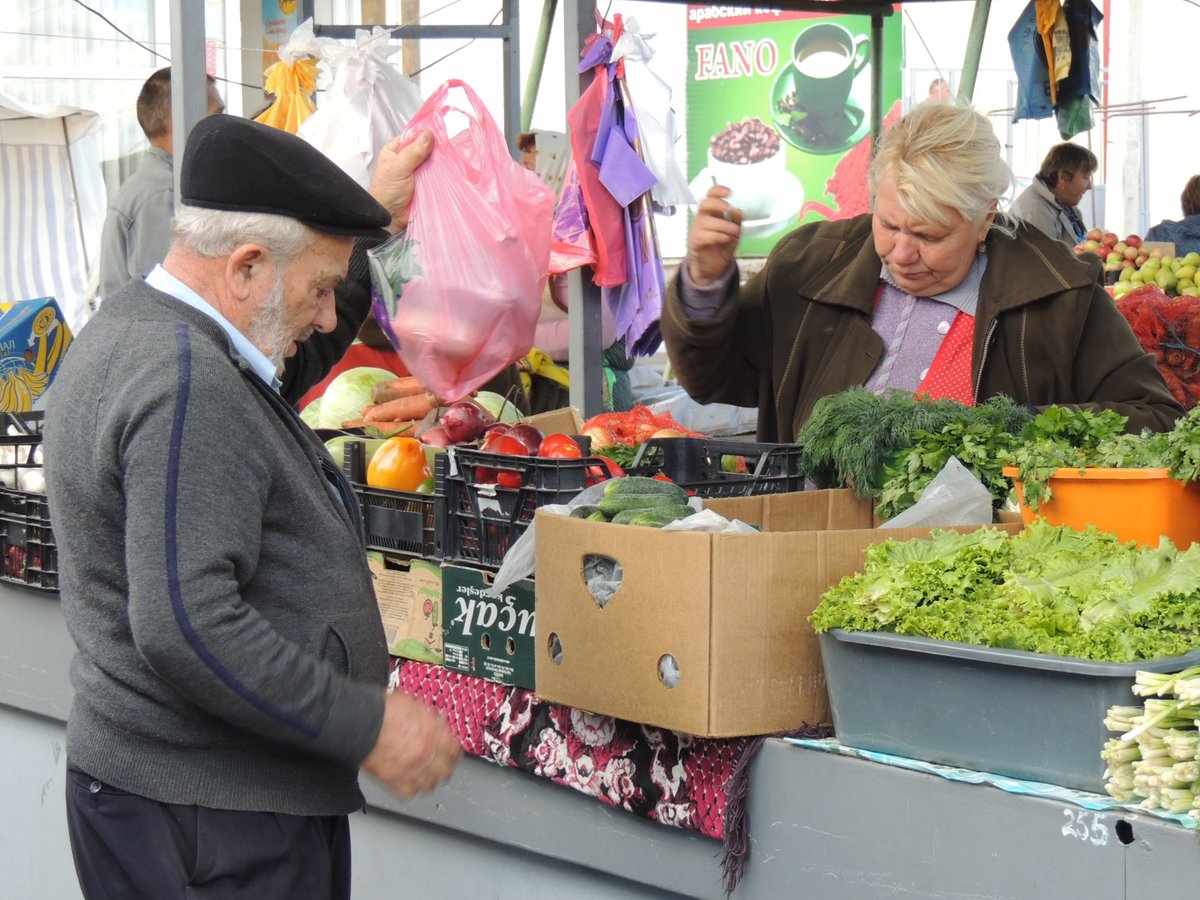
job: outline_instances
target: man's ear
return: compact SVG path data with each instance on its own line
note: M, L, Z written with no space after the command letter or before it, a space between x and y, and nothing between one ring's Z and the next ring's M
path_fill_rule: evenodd
M227 287L230 297L239 302L247 302L259 295L258 287L263 281L274 277L273 268L264 247L255 243L247 243L235 248L227 258L225 272Z

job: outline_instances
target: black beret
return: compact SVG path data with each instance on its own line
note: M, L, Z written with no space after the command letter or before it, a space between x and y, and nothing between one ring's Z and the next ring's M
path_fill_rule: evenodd
M182 161L180 186L182 204L218 210L268 213L294 218L319 231L339 235L387 236L383 228L392 220L389 211L320 150L288 132L236 116L219 114L202 118L189 134Z

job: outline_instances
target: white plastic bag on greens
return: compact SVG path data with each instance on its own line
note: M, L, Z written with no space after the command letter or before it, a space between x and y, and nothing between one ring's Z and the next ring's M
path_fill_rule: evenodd
M881 525L882 528L936 527L991 524L993 517L991 492L955 457L951 456L943 468L926 487L914 505Z

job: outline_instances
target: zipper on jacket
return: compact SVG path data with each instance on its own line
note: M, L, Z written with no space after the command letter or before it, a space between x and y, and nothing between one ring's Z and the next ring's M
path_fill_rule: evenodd
M982 379L982 375L985 367L988 353L997 324L997 320L993 320L989 327L985 340L984 347L981 356L980 366L976 379L973 394L973 405L979 405L979 396Z

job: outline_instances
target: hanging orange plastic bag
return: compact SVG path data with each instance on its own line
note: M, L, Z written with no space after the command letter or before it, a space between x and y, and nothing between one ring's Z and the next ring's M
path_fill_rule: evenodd
M316 38L312 19L307 19L296 28L285 43L275 51L279 60L265 70L264 90L274 98L271 104L255 117L255 121L295 134L299 128L316 110L313 97L318 81L318 61L329 48L338 46L336 40Z
M511 158L502 133L474 91L463 81L450 80L437 89L414 115L403 135L408 141L427 129L434 135L434 150L417 171L408 229L369 252L374 315L410 372L442 401L455 401L483 384L531 349L548 271L554 192ZM457 90L465 101L451 102L451 92Z

